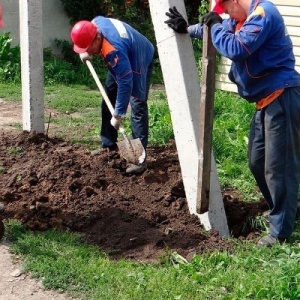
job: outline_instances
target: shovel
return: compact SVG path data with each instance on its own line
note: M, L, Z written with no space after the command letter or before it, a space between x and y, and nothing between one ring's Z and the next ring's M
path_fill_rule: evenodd
M124 140L117 143L121 156L123 157L130 163L137 164L142 163L146 155L145 150L139 138L135 139L129 139L126 133L124 128L120 125L119 130L123 136ZM95 71L93 66L89 60L86 60L86 63L97 85L104 100L108 107L111 114L114 115L114 109L107 95L105 90L98 77Z

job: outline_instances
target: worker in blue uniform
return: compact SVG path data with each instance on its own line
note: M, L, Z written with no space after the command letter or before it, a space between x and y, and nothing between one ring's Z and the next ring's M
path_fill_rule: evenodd
M104 100L102 102L102 108L101 141L103 149L115 150L117 146L118 131L122 117L126 115L127 110L130 102L131 112L131 126L133 139L139 138L145 150L142 157L139 157L139 165L131 164L126 168L126 173L131 174L142 174L146 169L146 149L148 142L148 132L149 130L147 101L153 67L154 47L148 39L132 27L126 23L116 19L97 16L91 21L83 20L76 23L71 30L71 37L74 44L74 51L79 54L82 61L89 59L94 55L100 55L108 68L108 72L105 84L105 90L114 108L114 115L111 114Z
M232 61L228 77L237 87L239 95L250 103L255 103L256 108L250 128L248 151L250 169L260 189L270 208L269 217L270 228L269 233L258 241L258 245L270 247L279 242L286 241L291 235L294 229L297 210L300 162L300 76L295 67L295 59L292 42L287 30L282 16L275 5L267 0L217 0L214 9L204 16L201 23L189 26L176 7L170 8L166 15L170 18L164 22L176 32L188 34L193 38L202 39L204 23L211 29L212 43L218 52ZM228 14L229 18L222 19L222 13Z

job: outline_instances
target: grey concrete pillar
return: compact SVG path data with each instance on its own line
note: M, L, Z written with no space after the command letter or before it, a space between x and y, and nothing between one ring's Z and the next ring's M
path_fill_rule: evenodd
M169 18L164 14L171 7L176 6L178 10L186 17L186 12L183 0L150 0L149 2L156 38L158 51L171 115L175 137L185 190L190 212L198 216L201 222L207 230L214 229L218 230L222 236L228 236L229 232L219 183L214 158L212 155L212 164L210 184L210 195L209 212L202 214L198 214L196 210L197 198L198 167L199 151L198 147L200 118L200 89L199 76L196 65L191 39L188 34L177 34L163 22Z
M33 130L40 133L44 131L44 91L43 68L43 45L42 10L42 1L38 0L19 0L20 28L21 61L22 96L23 130L31 131Z

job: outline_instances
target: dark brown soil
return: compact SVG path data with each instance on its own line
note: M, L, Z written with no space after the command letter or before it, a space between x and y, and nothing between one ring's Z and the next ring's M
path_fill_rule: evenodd
M189 213L182 181L181 174L176 148L172 143L164 147L148 147L148 170L140 176L129 176L125 174L126 161L122 160L117 152L103 153L97 156L91 156L84 146L72 145L60 139L48 137L43 134L0 132L0 202L5 203L5 211L0 217L5 218L14 218L20 220L27 228L40 231L55 228L81 233L84 240L103 249L114 259L125 258L147 261L155 261L166 249L170 249L187 258L205 251L221 250L232 251L232 245L228 240L220 238L217 232L208 232L203 229L197 217ZM256 233L251 232L245 228L245 221L250 217L261 213L267 208L264 202L247 203L238 199L237 193L227 190L224 194L224 204L230 230L235 238L243 239L255 236Z

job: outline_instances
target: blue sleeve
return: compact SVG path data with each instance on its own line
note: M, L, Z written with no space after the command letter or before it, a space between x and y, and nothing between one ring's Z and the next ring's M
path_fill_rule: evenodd
M126 114L130 99L132 91L133 83L133 75L130 63L127 56L117 51L116 52L110 53L106 59L110 69L114 75L116 79L118 87L117 92L117 97L115 107L115 115L123 116Z
M203 27L201 23L197 23L199 24L191 25L188 27L188 32L191 38L195 38L202 39L203 37ZM224 24L224 19L223 22ZM225 24L224 26L226 26Z
M202 39L203 35L203 28L201 24L199 22L198 24L192 25L191 24L188 28L188 32L191 38L195 38Z
M265 15L266 14L254 14L250 15L240 29L235 32L224 26L224 22L221 24L214 24L211 31L212 35L212 40L214 46L220 54L234 61L241 61L245 59L259 48L265 43L266 39L270 37L270 32L272 29L271 23ZM231 22L228 19L227 22Z

